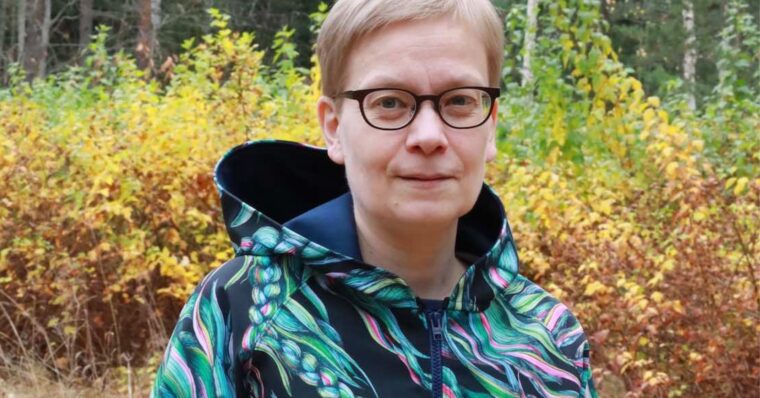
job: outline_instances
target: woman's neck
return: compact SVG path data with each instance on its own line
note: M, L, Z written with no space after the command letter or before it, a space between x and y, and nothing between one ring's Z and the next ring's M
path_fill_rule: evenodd
M374 220L359 213L354 209L359 246L364 262L383 268L401 277L418 297L429 299L443 299L449 295L465 270L465 265L455 258L455 249L457 226L456 220L449 225L435 226L428 225L412 229L394 227L379 220Z

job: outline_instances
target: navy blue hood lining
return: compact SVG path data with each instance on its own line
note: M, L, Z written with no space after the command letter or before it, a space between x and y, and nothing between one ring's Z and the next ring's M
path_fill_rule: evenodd
M327 157L326 150L299 144L279 141L260 141L241 145L232 149L220 161L216 168L215 177L219 189L261 212L280 225L293 218L348 191L344 167L334 163ZM233 215L225 214L225 223Z
M315 243L362 262L363 258L359 246L353 210L353 201L350 193L345 193L337 198L316 207L285 223L284 226Z
M216 170L216 180L220 190L264 214L277 224L281 225L323 204L349 192L344 167L331 161L325 149L281 141L259 141L241 145L231 150L220 162ZM457 250L479 255L485 254L494 244L498 238L503 219L503 211L497 198L484 186L473 209L459 220L457 242ZM229 226L238 211L224 211L225 224ZM239 240L233 239L234 243L239 244ZM340 253L349 256L354 253Z

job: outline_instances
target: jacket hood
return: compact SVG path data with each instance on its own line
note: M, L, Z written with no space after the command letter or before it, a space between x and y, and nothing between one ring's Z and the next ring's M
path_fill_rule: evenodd
M300 272L305 274L315 272L324 274L332 281L363 292L394 307L417 308L418 302L406 283L397 276L382 269L362 262L360 258L317 243L285 226L288 221L310 210L349 192L344 167L330 161L325 149L284 141L265 140L246 143L229 150L216 165L214 179L220 195L225 225L237 257L247 255L262 256L293 255L303 267ZM518 272L518 263L514 241L499 197L484 183L474 208L459 220L456 247L457 253L465 253L473 260L447 301L447 310L484 311L496 293L507 288Z

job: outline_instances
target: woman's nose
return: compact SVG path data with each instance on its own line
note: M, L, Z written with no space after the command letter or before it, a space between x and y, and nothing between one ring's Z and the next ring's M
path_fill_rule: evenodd
M407 148L412 151L419 151L426 155L430 155L440 151L441 152L445 151L448 146L446 134L446 126L443 122L431 103L423 102L418 109L413 121L408 127L406 142Z

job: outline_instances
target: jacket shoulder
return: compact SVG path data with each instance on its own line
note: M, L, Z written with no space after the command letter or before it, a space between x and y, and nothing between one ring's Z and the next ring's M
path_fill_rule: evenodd
M299 271L301 266L296 266L297 261L288 256L254 255L240 255L229 260L206 275L188 301L189 304L200 298L214 299L218 303L224 317L228 319L227 326L238 335L244 333L251 338L249 344L254 345L261 332L276 315L282 304L287 301L292 294L301 288L305 276ZM192 309L193 305L186 305L179 318L193 319L186 312Z
M568 358L575 362L580 368L587 365L589 350L586 335L580 323L576 317L566 305L535 283L526 278L522 275L518 275L504 293L511 307L519 314L540 323L548 332L557 348Z
M289 295L301 284L303 277L300 266L296 269L294 262L285 256L255 255L248 254L234 257L207 274L199 285L199 288L204 285L214 284L227 290L239 290L260 289L270 285L275 284L286 289L269 292L268 297L285 294Z

